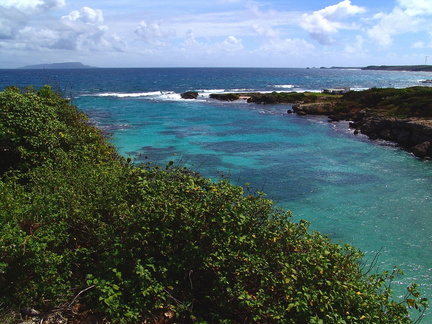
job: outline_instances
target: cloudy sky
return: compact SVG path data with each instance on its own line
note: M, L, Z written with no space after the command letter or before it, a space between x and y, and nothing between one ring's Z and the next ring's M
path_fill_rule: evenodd
M371 65L400 65L432 63L432 0L181 0L0 0L0 68L14 68L32 64L78 61L88 65L103 67L183 67L200 66L282 67L360 66Z

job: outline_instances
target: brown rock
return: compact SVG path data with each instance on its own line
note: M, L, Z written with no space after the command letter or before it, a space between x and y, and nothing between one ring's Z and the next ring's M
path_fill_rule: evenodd
M431 151L431 142L427 141L426 141L419 144L418 144L411 148L411 152L416 156L422 158L424 158L430 155Z

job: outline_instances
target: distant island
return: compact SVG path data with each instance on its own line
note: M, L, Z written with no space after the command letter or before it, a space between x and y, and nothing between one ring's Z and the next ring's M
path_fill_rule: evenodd
M80 62L64 62L62 63L42 64L33 65L29 65L19 68L20 69L85 69L94 68L94 67L86 65Z

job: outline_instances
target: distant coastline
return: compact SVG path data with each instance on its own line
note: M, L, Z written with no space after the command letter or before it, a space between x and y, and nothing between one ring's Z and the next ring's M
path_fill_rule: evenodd
M361 67L340 67L336 66L328 67L321 67L321 69L350 69L367 70L388 71L398 71L419 72L432 72L432 65L397 65L393 66L387 65L383 65L379 66L375 65L369 65L371 66Z
M320 69L333 69L366 70L391 71L400 71L423 72L432 72L432 65L396 65L392 66L388 65L372 65L364 67L348 67L340 66L324 67L320 67ZM61 63L38 64L32 65L25 65L27 66L16 68L19 69L93 69L98 67L86 65L80 62L63 62ZM307 69L311 69L310 67L307 67ZM316 69L315 67L312 69Z
M79 62L61 62L63 63L59 63L43 64L29 65L19 68L20 69L85 69L96 68L88 65L84 65L83 63Z
M380 66L368 66L361 69L364 70L373 70L394 71L403 71L422 72L432 72L432 65L417 65L397 66L390 66L382 65Z

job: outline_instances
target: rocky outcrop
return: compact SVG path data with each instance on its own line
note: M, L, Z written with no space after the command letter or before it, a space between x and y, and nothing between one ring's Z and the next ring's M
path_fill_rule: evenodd
M355 133L361 133L366 135L373 140L381 139L393 142L397 144L402 148L410 152L417 157L427 159L432 159L432 119L428 118L408 118L402 119L395 117L388 117L377 114L371 110L351 111L339 111L334 103L322 102L316 103L292 105L293 111L299 115L324 115L329 117L332 121L347 120L351 120L350 127L355 129Z
M299 115L327 115L327 116L333 113L334 109L334 104L331 102L318 102L316 103L307 103L301 104L297 103L292 106L293 111Z
M381 139L391 141L396 143L403 148L418 157L430 159L432 156L432 149L431 145L432 137L432 120L415 118L399 119L395 117L372 116L360 114L355 122L350 123L350 127L354 128L372 139Z
M431 152L432 154L431 142L427 141L426 141L412 147L411 150L412 153L416 156L422 158L426 158L432 156Z
M257 93L259 94L254 94L250 96L247 100L248 103L267 104L275 104L279 103L278 98L271 94L265 94Z
M194 91L188 91L186 92L181 94L181 98L186 99L196 99L198 96L198 92Z
M224 101L232 101L239 100L240 98L240 94L234 93L212 93L211 95L210 93L210 98L219 100Z
M428 87L413 87L405 90L397 89L372 89L361 92L351 92L339 97L331 97L320 94L288 93L276 93L220 94L211 94L211 98L230 101L247 98L247 102L261 104L289 104L292 108L287 110L287 113L295 113L299 115L325 115L332 121L339 121L344 120L351 121L350 127L354 128L354 134L362 133L373 139L381 139L395 142L402 148L412 153L418 157L432 160L432 94ZM401 116L410 116L410 118L402 118Z

